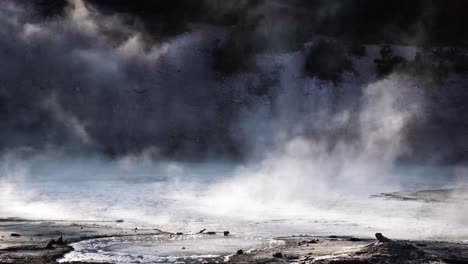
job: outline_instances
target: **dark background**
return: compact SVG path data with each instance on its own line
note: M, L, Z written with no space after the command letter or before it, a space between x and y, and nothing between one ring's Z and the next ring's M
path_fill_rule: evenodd
M409 44L424 47L448 46L458 48L463 51L468 44L468 1L458 0L425 0L403 1L352 0L348 1L329 0L175 0L170 1L88 0L98 11L109 14L123 14L139 19L154 43L188 31L188 23L199 22L232 27L226 43L215 51L213 69L224 78L243 71L256 71L251 62L252 54L263 51L282 51L299 49L307 41L318 36L335 38L356 48L364 44ZM115 115L108 109L125 103L125 96L106 92L106 85L118 85L118 80L107 80L101 92L90 104L109 104L95 110L85 106L77 114L78 119L93 119L102 120L91 125L89 131L100 152L111 157L140 152L149 146L156 145L162 148L163 157L201 160L206 158L217 157L232 159L242 159L248 154L249 148L243 140L232 133L233 124L238 121L239 113L245 106L233 101L231 91L221 91L215 87L193 92L207 93L210 101L206 104L206 97L180 93L169 87L153 92L162 98L161 109L148 106L149 112L158 110L162 120L171 115L174 121L162 131L156 131L150 120L145 119L146 112L141 111L140 120L129 121L129 125L123 125L120 115ZM428 118L408 129L407 142L415 151L405 159L418 162L433 162L433 156L440 163L466 163L468 159L468 87L445 87L436 85L438 88L426 91L431 111ZM56 124L49 113L34 104L48 92L31 92L30 87L18 88L11 85L5 95L0 94L0 116L2 127L2 149L26 145L40 148L49 144L66 145L70 142L66 129ZM64 16L67 0L35 0L21 2L38 14L38 19L53 20ZM17 80L10 76L12 85L21 79L21 71L34 71L34 64L40 78L40 70L63 62L57 61L18 63ZM307 65L310 74L315 75L316 61L335 61L340 51L339 47L329 48L325 47L316 54L330 54L320 58L308 57L312 63ZM172 111L176 104L190 105L193 117L190 125ZM460 65L456 70L466 78L468 59L459 50L450 59ZM58 99L65 106L76 103L66 87L53 92L64 95ZM274 94L265 87L249 91L249 96L273 98ZM135 65L127 65L129 76L149 76L145 69ZM433 77L432 68L413 63L410 68L417 74L421 72ZM337 67L332 67L333 74L323 73L317 76L333 77L342 70L339 62ZM136 102L145 101L150 94L136 94L128 97L137 97ZM58 83L72 77L64 69L63 80L58 77ZM8 57L15 63L21 51ZM345 60L345 55L338 60Z

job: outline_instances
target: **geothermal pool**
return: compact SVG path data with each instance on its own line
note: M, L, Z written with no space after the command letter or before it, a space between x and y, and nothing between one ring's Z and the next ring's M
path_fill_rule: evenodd
M262 248L273 247L282 243L280 241L260 238L246 237L219 237L207 235L190 235L176 236L169 238L162 236L154 235L156 236L120 237L90 240L73 244L75 251L66 255L60 262L64 263L74 261L97 261L117 263L131 263L137 261L137 263L168 263L180 261L184 263L192 261L197 262L201 259L229 258L229 256L241 248L247 249L252 248Z
M108 261L124 263L135 261L142 263L169 262L182 258L202 258L223 257L236 252L239 248L250 249L274 246L279 242L272 239L282 235L347 235L370 237L376 232L382 232L391 238L414 239L434 239L464 241L468 240L467 214L468 196L452 196L440 191L413 193L420 190L434 190L464 187L465 170L457 168L400 168L391 170L395 176L384 181L374 181L347 183L341 186L319 184L316 179L297 174L291 174L291 178L268 177L248 172L250 168L227 163L192 164L188 163L144 163L135 167L120 163L97 160L70 160L51 163L38 162L20 163L7 167L10 177L4 177L1 186L1 217L20 217L30 219L63 220L101 220L114 222L122 218L124 223L113 223L124 227L155 228L165 231L193 234L203 229L216 232L231 231L230 237L216 236L191 235L176 237L169 239L157 236L95 239L73 244L75 251L65 256L62 261ZM288 186L287 190L281 189L281 183ZM393 193L386 196L380 193Z

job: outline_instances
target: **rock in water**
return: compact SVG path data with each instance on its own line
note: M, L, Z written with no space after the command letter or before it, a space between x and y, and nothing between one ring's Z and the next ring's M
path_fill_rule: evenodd
M228 231L224 231L224 236L229 236L230 232Z
M238 250L236 254L239 255L243 255L244 253L242 249L241 249L239 250Z

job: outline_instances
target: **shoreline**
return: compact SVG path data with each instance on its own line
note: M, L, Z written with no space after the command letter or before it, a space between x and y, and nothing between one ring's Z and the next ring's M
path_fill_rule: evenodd
M157 229L142 229L134 230L127 228L118 226L116 222L108 221L75 221L61 220L57 221L41 220L34 220L15 218L5 218L0 220L0 263L31 263L36 264L51 263L55 263L66 254L73 251L72 243L95 239L110 237L117 237L145 235L159 235L166 233Z
M346 236L313 236L303 235L278 237L274 239L283 242L273 247L251 250L239 248L239 252L233 252L229 255L204 260L204 263L329 263L432 263L468 263L468 243L436 241L429 240L421 241L399 240L368 238L361 238ZM0 263L17 263L50 264L55 263L66 254L73 251L72 243L93 239L114 237L163 235L172 236L176 234L166 232L156 229L132 229L123 226L119 226L118 222L89 221L40 221L12 218L0 219ZM89 262L66 262L74 264L84 264ZM193 261L183 261L189 263L198 263L198 259ZM49 245L52 238L54 242Z

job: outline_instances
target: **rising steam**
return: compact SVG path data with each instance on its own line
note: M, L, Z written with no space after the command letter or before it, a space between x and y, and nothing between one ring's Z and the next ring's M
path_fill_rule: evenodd
M403 237L408 236L395 230L407 224L405 231L431 229L419 236L440 235L459 225L467 216L456 216L444 228L433 230L442 222L442 215L453 210L438 208L426 214L429 220L416 219L426 205L411 204L406 211L379 213L379 203L370 202L369 216L379 220L374 224L359 214L360 206L371 195L379 192L401 190L406 174L398 171L402 157L411 157L413 149L408 146L407 131L413 123L427 118L425 87L429 83L409 74L395 73L379 79L373 70L377 47L368 45L365 58L351 58L359 74L345 73L341 83L326 82L304 75L303 70L309 42L296 51L283 51L284 43L271 43L274 52L255 54L256 71L225 75L213 69L213 51L223 43L230 29L205 25L191 25L190 32L165 39L153 39L137 19L129 16L103 14L82 0L70 0L64 16L46 20L35 18L27 8L7 0L0 11L0 116L5 118L0 131L2 158L0 165L0 216L59 219L113 219L127 217L153 225L169 224L173 218L183 219L204 216L243 220L294 217L340 221L352 215L360 228L388 229ZM64 186L64 191L44 197L29 181L39 176L58 177L63 182L77 181L110 180L114 185L99 184L98 195L74 204L75 186ZM224 171L210 163L207 169L198 164L179 162L186 157L190 160L243 160ZM129 191L126 199L109 192L110 187L125 193L127 186L113 180L128 184L151 182L142 187L145 198ZM414 48L396 47L396 51L409 58L414 57ZM260 35L268 26L267 20L257 28ZM458 170L459 179L466 177L466 170ZM152 206L169 211L153 213ZM354 201L358 209L349 209ZM83 183L83 191L91 187ZM88 213L89 208L97 208L94 212ZM396 211L399 205L391 203Z

